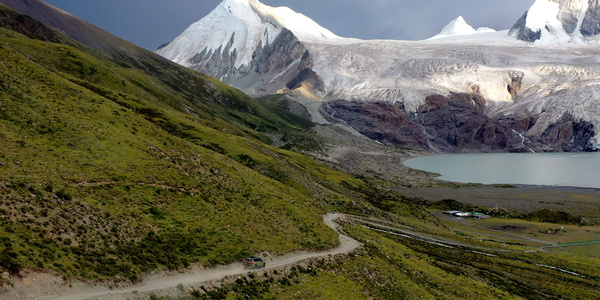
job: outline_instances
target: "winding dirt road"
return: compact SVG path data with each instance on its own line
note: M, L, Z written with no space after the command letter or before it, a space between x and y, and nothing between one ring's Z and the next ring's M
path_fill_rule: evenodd
M109 299L114 300L129 299L141 296L140 293L146 293L174 288L181 284L184 286L189 286L212 281L216 281L225 277L244 274L251 272L261 272L264 270L270 270L294 264L307 259L349 253L360 247L361 243L345 235L339 234L340 245L333 249L320 252L298 252L292 253L279 257L267 260L267 267L260 270L250 271L245 269L241 263L237 263L222 267L200 271L193 273L185 273L181 274L146 278L143 283L125 288L112 290L102 286L90 287L86 292L82 293L68 294L67 289L63 295L52 295L33 298L41 300L72 300L95 299ZM323 216L324 222L333 229L337 231L338 225L335 221L340 218L345 218L345 216L340 214L331 213Z

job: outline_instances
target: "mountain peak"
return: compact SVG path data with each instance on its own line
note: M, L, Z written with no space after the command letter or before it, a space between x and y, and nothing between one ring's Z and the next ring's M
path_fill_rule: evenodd
M470 26L462 16L460 16L453 20L447 25L439 31L436 37L450 36L457 35L462 35L475 33L477 31L471 26Z
M255 0L225 0L217 7L224 9L229 14L240 21L250 24L259 24L264 22L268 22L279 28L284 27L283 20L279 17L271 12L268 7Z
M600 32L600 0L537 0L530 8L512 28L510 34L524 41L533 42L541 41L546 42L572 42L597 37Z
M226 9L229 14L239 20L250 24L269 23L278 28L286 28L298 36L325 38L338 38L335 34L319 25L311 19L286 7L273 7L265 5L257 0L225 0L218 6Z
M224 0L208 15L192 25L178 37L166 47L160 49L158 53L174 61L187 66L194 55L204 50L208 53L221 53L228 52L236 68L249 63L256 48L271 44L284 28L290 31L299 39L322 39L339 38L335 34L319 25L311 19L286 7L271 7L263 4L257 0Z

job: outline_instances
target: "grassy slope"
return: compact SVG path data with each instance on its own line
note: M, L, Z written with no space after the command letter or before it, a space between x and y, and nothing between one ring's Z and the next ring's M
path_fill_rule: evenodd
M296 249L320 249L337 244L336 234L322 223L320 215L328 209L325 199L346 202L348 190L339 184L343 181L350 186L362 183L346 175L328 169L304 156L270 147L257 140L266 138L258 131L301 130L300 126L286 121L238 91L194 72L185 70L191 81L187 83L200 92L192 99L156 78L134 68L124 68L101 54L81 46L76 47L34 40L2 28L0 34L0 173L0 250L4 255L0 264L11 269L23 265L55 270L66 275L92 278L118 275L134 277L144 271L160 267L176 268L195 262L206 264L226 263L260 251L282 253Z
M369 267L369 259L359 257L345 262L343 266L351 277L356 277L375 294L379 293L383 299L409 299L415 295L419 295L425 298L492 299L511 299L515 298L542 299L564 298L571 299L588 299L597 298L599 294L597 280L599 273L592 267L598 261L574 256L570 257L544 254L528 254L521 251L509 252L495 252L495 257L408 240L393 235L376 233L360 227L349 227L350 232L366 244L365 250L379 268ZM582 278L566 274L535 265L535 263L546 264L585 274L588 278ZM378 278L377 282L370 282L371 278Z
M450 248L403 238L392 234L376 232L354 224L345 224L346 232L364 243L363 249L342 259L318 260L286 270L233 279L216 289L208 289L204 299L425 299L596 299L600 296L599 283L600 273L596 267L599 260L580 255L539 253L525 253L523 249L513 248L508 252L492 252L493 256L457 248ZM542 266L547 265L575 272L586 277L580 277ZM162 297L156 299L198 299L182 296L174 298Z

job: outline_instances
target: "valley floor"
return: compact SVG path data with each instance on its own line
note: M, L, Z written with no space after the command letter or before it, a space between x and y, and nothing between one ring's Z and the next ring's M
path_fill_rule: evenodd
M506 186L474 185L447 183L441 182L441 186L431 187L401 188L398 192L408 197L420 197L432 201L437 201L447 199L452 199L469 204L492 208L496 206L503 207L515 213L527 213L545 209L557 211L565 211L575 215L580 215L592 222L600 221L600 189L595 189L571 187L537 186Z

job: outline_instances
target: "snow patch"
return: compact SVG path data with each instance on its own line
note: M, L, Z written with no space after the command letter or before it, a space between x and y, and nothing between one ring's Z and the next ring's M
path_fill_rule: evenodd
M548 25L554 26L561 25L559 20L557 18L559 11L559 3L556 3L549 0L537 0L531 7L528 12L526 23L526 27L527 27L534 31L544 29Z
M481 27L477 28L476 32L483 33L487 33L496 32L496 30L488 27Z
M562 44L572 42L577 42L564 29L562 22L557 18L560 11L560 4L549 0L537 0L530 9L526 21L526 27L535 32L541 31L541 35L540 40L535 43L537 44L550 45Z

